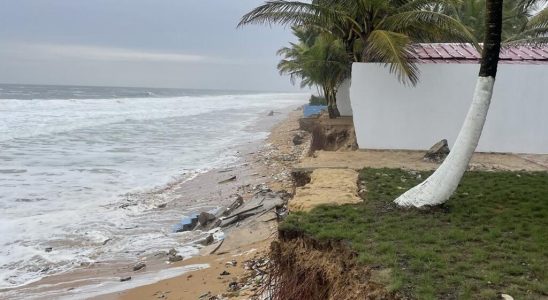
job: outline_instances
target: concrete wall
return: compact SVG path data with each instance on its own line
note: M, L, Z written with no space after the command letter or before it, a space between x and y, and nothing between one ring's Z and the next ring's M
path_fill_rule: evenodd
M337 98L337 106L342 117L343 116L351 116L353 115L350 97L350 89L351 81L350 79L346 79L340 86L336 96Z
M440 139L446 138L452 146L461 126L471 101L479 67L475 64L420 64L420 83L415 87L405 86L399 83L393 74L389 74L388 69L379 64L354 63L352 73L352 83L350 95L358 144L362 149L427 149ZM488 116L477 151L488 152L548 153L548 65L501 64L499 68L493 99Z

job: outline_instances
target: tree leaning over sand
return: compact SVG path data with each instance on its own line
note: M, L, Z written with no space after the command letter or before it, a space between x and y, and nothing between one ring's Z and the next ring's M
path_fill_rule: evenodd
M466 42L474 41L473 36L466 27L456 19L439 11L455 4L456 0L314 0L310 3L299 1L272 0L254 9L243 16L238 26L253 24L274 24L304 26L332 36L342 42L347 56L349 69L353 61L374 62L385 63L391 73L395 74L401 82L415 84L418 80L418 69L410 60L412 51L411 47L412 43L441 41L445 39Z
M398 205L408 207L418 207L439 205L447 201L456 189L470 161L479 141L491 101L497 70L501 45L503 0L486 0L486 31L483 45L481 65L472 102L462 127L456 139L454 147L448 156L438 169L428 178L420 184L406 192L395 200Z

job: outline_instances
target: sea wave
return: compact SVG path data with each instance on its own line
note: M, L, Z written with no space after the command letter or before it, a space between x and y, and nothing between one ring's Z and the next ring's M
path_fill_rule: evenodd
M153 120L166 118L197 115L207 112L221 112L228 109L239 110L245 110L262 107L268 108L273 101L289 105L295 102L295 97L302 98L299 94L252 94L248 95L192 96L161 98L146 97L140 98L71 99L26 100L10 99L0 99L0 141L18 138L25 138L38 135L59 133L84 128L130 121Z
M0 100L0 166L0 209L3 213L0 223L0 289L22 286L46 276L76 268L81 265L107 260L134 259L138 253L181 246L181 237L171 234L172 222L202 204L195 202L158 214L154 212L158 204L180 198L181 194L171 193L179 186L203 172L232 163L238 158L235 146L261 140L267 133L245 129L262 121L267 112L303 103L306 97L301 94L247 94L216 96L190 96L166 98L85 99L41 100Z

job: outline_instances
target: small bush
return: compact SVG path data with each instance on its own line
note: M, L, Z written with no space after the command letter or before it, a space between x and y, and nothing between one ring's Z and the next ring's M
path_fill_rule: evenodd
M309 100L309 104L314 106L325 105L323 106L327 105L327 102L325 98L326 97L320 96L311 95L310 99Z

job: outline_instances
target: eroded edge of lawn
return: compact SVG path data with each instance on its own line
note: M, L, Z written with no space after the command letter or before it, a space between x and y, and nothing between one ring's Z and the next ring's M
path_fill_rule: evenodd
M548 296L548 282L544 270L548 263L548 238L545 232L548 227L548 172L467 172L455 194L445 205L428 210L400 209L393 204L393 199L425 178L430 173L405 171L397 169L365 169L360 172L360 179L366 182L367 191L364 204L335 207L319 207L308 213L293 213L280 226L280 231L298 231L317 240L345 240L358 254L359 263L381 269L390 269L390 282L386 288L408 296L422 299L435 298L493 298L502 293L510 294L517 299L533 299Z

